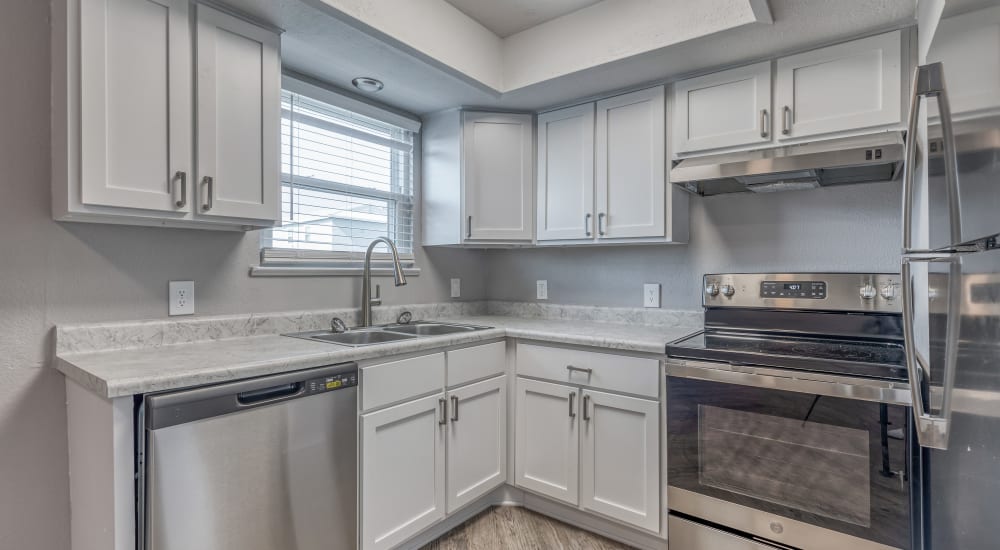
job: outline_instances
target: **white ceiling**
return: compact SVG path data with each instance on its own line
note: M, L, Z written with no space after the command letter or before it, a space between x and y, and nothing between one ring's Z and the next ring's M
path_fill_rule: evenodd
M450 4L500 37L506 37L548 21L597 3L602 0L445 0Z
M233 8L286 30L282 37L283 66L349 91L352 77L371 76L385 81L385 89L368 99L419 115L455 107L492 108L536 111L659 81L705 72L833 43L857 36L913 24L914 0L837 0L768 0L775 23L750 25L698 39L688 41L501 93L425 54L406 47L392 37L359 24L324 4L329 0L225 0ZM366 4L375 0L357 0Z

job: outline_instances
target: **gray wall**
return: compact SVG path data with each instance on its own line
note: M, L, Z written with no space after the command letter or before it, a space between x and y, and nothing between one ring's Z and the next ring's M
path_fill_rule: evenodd
M487 254L490 299L535 300L535 280L547 279L549 303L641 307L642 283L661 283L663 308L699 309L702 274L717 272L794 271L899 271L900 227L900 183L890 183L759 195L743 194L691 199L691 240L687 246L589 247L492 251Z
M54 223L50 211L49 170L49 3L41 0L4 0L0 18L0 72L7 75L0 89L0 548L14 550L68 550L69 515L65 397L62 376L50 366L51 330L53 324L165 317L168 279L195 280L197 313L208 314L342 307L357 304L361 288L355 278L248 278L247 271L256 260L259 235L117 226ZM383 284L383 295L387 304L448 300L449 277L462 277L464 299L481 299L486 295L481 251L437 250L417 255L422 274L400 290Z

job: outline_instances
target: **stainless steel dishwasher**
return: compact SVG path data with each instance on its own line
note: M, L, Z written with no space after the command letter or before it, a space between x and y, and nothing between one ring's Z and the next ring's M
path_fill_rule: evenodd
M345 364L147 397L143 402L145 463L138 468L145 474L142 481L144 550L344 550L357 548L357 364Z

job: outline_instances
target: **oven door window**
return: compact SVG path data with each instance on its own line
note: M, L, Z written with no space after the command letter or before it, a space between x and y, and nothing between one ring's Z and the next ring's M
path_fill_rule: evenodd
M671 377L668 378L668 481L669 485L899 548L908 548L910 534L908 457L908 410L904 407L806 394Z

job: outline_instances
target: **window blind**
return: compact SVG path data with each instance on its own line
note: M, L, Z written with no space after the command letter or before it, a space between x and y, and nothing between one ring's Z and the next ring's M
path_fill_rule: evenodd
M362 260L370 240L384 235L395 242L400 255L412 260L414 199L413 174L414 132L292 91L283 90L281 98L282 108L282 187L281 196L282 226L266 231L262 239L262 264L279 265L355 264ZM387 251L380 244L378 257L385 257Z

